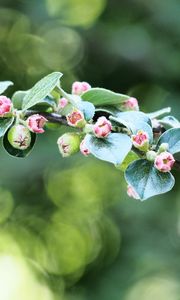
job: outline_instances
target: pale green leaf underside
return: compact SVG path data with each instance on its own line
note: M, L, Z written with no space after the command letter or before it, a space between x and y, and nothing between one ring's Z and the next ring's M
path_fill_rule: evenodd
M6 92L6 90L8 87L13 85L13 82L9 81L1 81L0 84L0 94L2 94L5 90Z
M33 86L25 96L23 100L23 104L22 106L23 110L26 110L35 105L39 103L43 102L43 100L47 95L51 93L51 92L59 83L60 78L62 77L62 73L58 72L53 72L42 79Z
M139 159L129 165L125 172L125 178L128 184L133 187L136 192L139 196L141 200L145 200L151 197L156 195L165 193L169 191L173 188L175 182L174 178L170 172L164 173L159 171L154 167L152 163L144 159Z
M0 118L0 137L4 136L4 135L8 129L12 124L14 120L14 118Z

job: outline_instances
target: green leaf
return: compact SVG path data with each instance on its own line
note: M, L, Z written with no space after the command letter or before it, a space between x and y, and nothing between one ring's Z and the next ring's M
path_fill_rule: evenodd
M110 116L110 119L117 123L126 127L134 134L136 134L138 130L143 130L148 133L150 142L153 142L153 134L152 127L148 124L151 124L151 122L149 118L144 113L140 112L121 112L117 114L116 117L112 116Z
M168 130L163 134L162 134L158 141L157 146L157 150L159 147L162 143L167 143L169 144L169 148L168 151L173 154L179 153L180 151L180 128L172 128Z
M85 138L85 142L87 146L87 147L91 153L92 154L99 159L110 162L116 165L121 164L131 149L132 145L131 139L126 135L121 133L110 133L107 138L99 138L92 136L94 135L87 134Z
M139 159L139 157L135 152L131 151L130 151L125 158L122 163L123 164L117 165L116 164L116 168L124 172L127 168L129 164L133 162L135 160Z
M0 137L4 136L4 135L8 129L12 124L14 120L13 116L12 118L0 118Z
M167 107L162 109L161 109L157 111L150 113L147 114L148 117L152 119L159 117L170 112L171 112L171 107Z
M22 90L18 91L17 91L13 94L12 99L13 104L14 108L19 109L19 110L23 108L22 107L23 100L25 96L29 91L30 90L24 91L20 91Z
M81 96L83 100L88 101L92 103L96 106L109 105L116 105L122 103L128 99L129 97L129 96L113 92L109 90L101 88L92 88L86 92Z
M106 113L110 115L116 115L119 111L119 110L112 106L106 106L108 107L104 106L105 107L99 107L95 109L95 112L99 113L98 112Z
M16 149L13 147L12 146L9 142L7 137L8 131L7 131L4 136L3 141L3 145L6 151L12 156L18 157L19 158L23 158L30 154L30 153L32 150L34 146L36 139L36 134L31 132L31 142L30 146L26 150L22 150Z
M89 102L85 101L81 101L78 105L78 109L80 109L84 114L84 116L87 121L91 120L94 116L95 112L95 108L93 104Z
M1 81L0 84L0 94L2 94L5 90L6 92L6 90L8 87L13 85L13 82L9 81Z
M157 121L161 124L162 124L165 129L174 128L180 128L180 123L175 117L171 116L167 116L162 119Z
M55 72L48 75L35 84L29 91L25 96L23 102L23 110L26 110L33 106L34 106L39 103L43 102L44 98L50 94L53 89L59 84L59 80L62 76L62 73L58 72Z
M128 184L133 187L136 192L139 196L141 200L145 200L151 197L156 195L165 193L169 191L173 188L175 182L174 178L170 172L164 173L159 171L154 167L152 163L144 159L139 159L129 165L125 172L125 178Z

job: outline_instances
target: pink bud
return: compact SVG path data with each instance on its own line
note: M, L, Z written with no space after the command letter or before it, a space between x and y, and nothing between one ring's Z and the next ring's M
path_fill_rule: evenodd
M45 124L48 120L44 117L38 114L35 114L28 117L27 121L27 125L29 129L33 132L38 133L43 133L44 131L43 127L44 127Z
M129 111L138 111L139 109L138 100L136 98L132 97L128 98L123 104L123 109Z
M140 198L132 186L129 185L127 188L127 193L129 197L131 197L135 199L140 199Z
M97 121L93 127L93 131L95 135L99 138L103 138L108 136L112 129L112 127L111 122L107 119L105 118L107 117L101 116L103 117L99 117Z
M87 156L91 153L90 152L85 143L85 140L82 140L80 145L80 149L81 153L85 156Z
M79 82L77 81L73 83L72 88L72 94L76 95L80 95L82 94L92 88L91 87L87 82Z
M148 134L144 131L143 130L139 130L136 135L132 135L132 140L134 147L135 147L143 151L147 151L149 146L149 138Z
M6 114L10 112L12 107L12 103L10 99L5 96L1 95L0 98L0 117L2 117Z
M80 110L76 110L75 108L75 110L66 116L67 121L69 125L73 127L77 127L81 128L85 126L86 122L84 118L84 115Z
M166 152L163 152L158 155L157 156L154 162L154 164L155 168L162 172L169 172L172 168L175 162L175 160L172 154L168 152L164 151Z
M60 108L64 108L68 103L68 100L66 98L63 98L59 99L59 106Z

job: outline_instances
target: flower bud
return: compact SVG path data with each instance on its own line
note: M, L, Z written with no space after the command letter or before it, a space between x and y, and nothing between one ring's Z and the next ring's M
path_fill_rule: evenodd
M164 152L168 150L169 148L169 144L167 143L162 143L159 148L158 150L158 154L161 154L159 153Z
M23 125L14 125L13 128L12 126L8 132L8 140L11 145L15 148L18 149L23 150L27 149L30 145L31 141L31 134L28 128Z
M86 145L85 140L86 139L83 139L80 144L80 149L81 153L85 156L87 156L91 153L90 152Z
M73 83L72 88L72 94L77 95L82 95L82 94L92 88L91 87L87 82L79 82L77 81Z
M65 133L65 134L58 138L57 142L58 146L60 152L63 157L67 157L79 151L80 143L80 136L78 134L74 133Z
M0 98L0 117L5 117L3 116L10 112L12 107L12 103L10 99L5 96L1 95Z
M123 104L121 108L123 109L121 110L128 111L139 111L139 109L138 100L136 98L132 97L131 97L127 99Z
M60 109L65 108L67 106L68 102L68 100L67 99L63 97L64 98L60 98L59 100L59 104L58 105Z
M100 138L104 138L108 136L112 129L112 127L111 122L107 119L105 118L107 117L101 116L103 117L99 117L97 121L93 127L93 131L96 136L96 137Z
M131 197L135 199L140 199L139 195L138 195L132 186L128 185L127 189L127 193L129 197Z
M147 151L149 146L149 138L148 134L144 131L143 130L139 130L136 135L132 135L131 140L132 138L132 142L134 146L134 147L142 151Z
M75 109L70 113L68 114L66 118L69 125L73 127L76 127L81 128L85 126L86 124L86 122L84 118L84 114L79 110Z
M42 116L38 114L33 114L35 115L31 115L27 120L26 119L27 125L30 131L37 133L44 133L44 129L43 128L45 124L48 120Z
M172 154L168 152L164 151L166 152L163 152L158 155L157 156L154 162L154 164L155 168L162 172L169 172L172 168L175 162L175 160Z
M152 163L155 159L157 155L158 154L154 151L151 150L147 152L146 155L147 160L152 161Z

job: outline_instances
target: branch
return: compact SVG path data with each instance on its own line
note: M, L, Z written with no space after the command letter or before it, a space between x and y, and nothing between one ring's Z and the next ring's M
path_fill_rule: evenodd
M40 114L43 116L49 121L53 123L57 123L59 124L68 126L68 125L67 121L65 117L55 113L41 112ZM30 111L26 111L25 116L28 117L34 114L39 114L39 111L29 110Z

